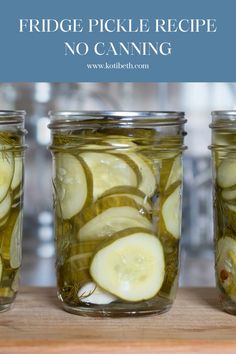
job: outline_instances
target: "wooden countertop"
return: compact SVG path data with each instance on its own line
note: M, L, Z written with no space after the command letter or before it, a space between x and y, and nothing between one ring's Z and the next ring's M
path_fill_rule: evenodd
M113 319L105 318L87 318L69 314L62 310L56 296L56 291L52 288L22 288L11 311L0 314L0 354L15 353L19 354L48 353L110 354L143 353L148 354L155 353L232 353L236 354L236 317L222 312L218 303L216 290L209 288L191 288L179 290L177 299L171 311L165 314L146 317Z

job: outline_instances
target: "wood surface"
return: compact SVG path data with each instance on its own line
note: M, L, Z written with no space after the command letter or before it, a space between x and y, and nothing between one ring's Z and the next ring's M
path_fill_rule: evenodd
M196 288L180 289L173 308L167 313L160 315L154 315L146 317L113 319L107 318L92 318L76 316L63 311L59 302L56 297L56 290L52 288L23 288L18 295L14 306L10 311L0 314L0 354L17 353L34 354L55 353L104 354L133 353L138 354L165 353L236 353L236 317L225 313L220 308L216 291L210 288Z

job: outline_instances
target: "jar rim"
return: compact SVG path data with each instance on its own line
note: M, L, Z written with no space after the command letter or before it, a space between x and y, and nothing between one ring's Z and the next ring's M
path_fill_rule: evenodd
M24 110L0 110L0 125L7 124L13 124L22 123L24 120L26 113Z
M92 123L97 124L101 123L112 124L116 123L119 125L129 124L154 125L180 125L186 122L185 113L180 111L50 111L49 115L51 123L47 126L50 128L59 128L67 126L65 125L92 124Z
M218 111L213 111L211 112L212 120L211 124L209 126L210 128L215 129L227 128L231 128L235 129L236 119L236 110L216 110Z

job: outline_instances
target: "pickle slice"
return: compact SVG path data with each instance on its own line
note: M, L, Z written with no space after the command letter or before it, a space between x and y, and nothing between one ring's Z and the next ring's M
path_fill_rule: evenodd
M119 156L126 160L130 167L135 166L137 166L140 177L138 181L138 186L139 190L149 197L150 197L154 194L157 187L157 183L154 171L153 171L149 165L149 162L146 161L144 156L142 156L138 153L130 152L125 153L125 151L120 152L122 153L119 152Z
M16 189L20 184L22 182L23 170L23 161L21 156L18 156L14 158L14 171L13 178L11 184L11 186L12 190Z
M128 185L136 187L138 183L138 178L133 168L129 166L129 164L121 158L112 154L99 152L85 152L80 154L80 155L86 163L88 167L92 174L93 182L93 196L95 200L103 194L107 190L117 186Z
M10 152L0 152L0 201L2 201L6 196L9 190L12 181L14 170L14 161L13 154Z
M89 192L92 187L90 185L88 190L87 176L84 167L78 158L68 153L58 153L55 158L55 175L54 180L55 186L56 198L58 198L58 203L57 212L59 215L62 214L63 219L69 219L81 211L84 206L89 198Z
M1 223L5 218L9 212L11 207L11 200L12 202L11 194L9 191L8 193L4 199L0 203L0 226L1 224Z
M222 196L224 199L229 201L235 199L236 197L236 190L234 189L232 190L222 190Z
M21 249L22 227L22 212L18 213L19 212L12 212L9 218L8 223L4 230L2 232L2 239L3 237L2 246L2 256L4 259L9 261L11 268L15 269L20 267L21 263L22 253Z
M1 254L0 257L0 280L1 282L2 274L3 266Z
M78 235L81 241L95 240L111 236L113 233L132 227L141 227L152 231L152 224L142 206L140 206L131 199L124 197L107 197L97 202L97 204L91 209L84 211L84 215L81 215L79 222L80 229Z
M81 302L83 302L95 304L108 304L117 300L117 298L113 295L106 291L102 289L96 284L93 282L89 282L82 287L81 287L78 293L78 296Z
M223 188L227 188L232 186L236 184L236 159L224 159L220 164L218 168L217 175L217 179L219 186Z
M229 209L234 212L236 212L236 205L230 204L228 203L226 204Z
M159 240L153 234L142 232L138 232L117 239L98 251L93 258L90 268L90 273L95 282L101 287L112 294L122 299L129 301L140 301L149 299L155 296L161 288L164 279L165 271L165 265L163 248Z
M114 137L107 137L106 141L117 149L112 152L114 153L118 153L125 159L126 157L138 167L139 172L141 176L141 180L139 184L139 189L149 197L153 195L156 189L157 182L155 174L151 167L150 168L151 161L146 159L145 157L137 152L133 152L137 146L136 144L126 138L126 139L122 138L118 136ZM121 152L118 150L120 148Z
M165 224L166 229L171 235L177 239L181 238L180 237L181 231L181 215L180 211L181 203L181 188L179 185L174 191L172 194L170 194L163 204L161 212L162 212L162 216Z
M114 197L118 197L122 196L123 197L127 197L134 200L137 204L144 206L147 211L150 211L152 208L152 203L149 197L143 193L143 192L138 189L134 187L128 186L123 186L121 187L115 187L105 192L101 197L111 196Z
M217 244L217 255L216 264L218 279L228 296L234 301L236 301L236 241L230 237L226 236L226 237L220 239Z
M182 179L182 163L180 155L178 155L175 159L172 165L171 171L168 178L165 189L167 190L169 187L178 181L181 181Z
M113 147L117 150L118 149L124 149L137 148L137 146L130 138L122 136L116 135L110 135L103 141L106 143L107 143Z

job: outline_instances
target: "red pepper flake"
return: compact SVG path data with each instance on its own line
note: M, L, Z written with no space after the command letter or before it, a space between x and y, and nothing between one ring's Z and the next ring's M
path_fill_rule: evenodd
M221 269L220 276L222 282L223 282L228 279L229 275L229 274L224 268L222 271Z

